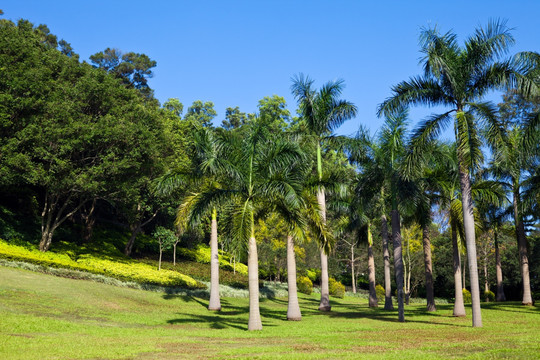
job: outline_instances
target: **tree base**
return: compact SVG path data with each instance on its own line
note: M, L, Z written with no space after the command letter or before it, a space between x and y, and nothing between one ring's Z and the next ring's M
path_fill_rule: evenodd
M453 313L453 317L466 317L466 314L456 314L458 315L454 314Z
M208 310L211 311L221 311L221 307L210 307L209 305Z
M327 305L320 305L318 309L320 311L327 312L331 311L331 306Z
M522 305L527 306L532 306L534 305L534 301L532 302L522 302Z
M301 317L287 317L287 320L290 321L301 321Z

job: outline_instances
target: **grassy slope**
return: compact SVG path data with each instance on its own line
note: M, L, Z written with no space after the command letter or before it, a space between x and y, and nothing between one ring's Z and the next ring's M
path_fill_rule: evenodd
M273 359L278 358L311 359L322 358L425 358L536 358L540 352L540 309L536 307L525 307L515 304L485 304L483 310L484 328L472 329L470 318L452 318L452 305L440 306L435 314L424 313L423 306L410 306L406 308L406 323L396 323L397 313L368 308L363 300L348 298L339 301L333 299L333 312L324 314L317 312L318 301L316 297L300 295L303 320L299 322L286 322L286 299L262 300L261 307L264 328L263 332L246 332L248 299L222 299L223 312L219 313L208 313L206 300L117 287L92 282L55 277L23 270L0 267L0 359L83 359L124 358L135 359L224 358L240 357Z

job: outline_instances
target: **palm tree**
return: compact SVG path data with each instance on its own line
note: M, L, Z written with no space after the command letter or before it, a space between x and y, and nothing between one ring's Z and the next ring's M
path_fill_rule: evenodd
M300 186L296 169L305 162L305 156L297 144L282 137L274 136L269 132L265 122L259 117L255 117L246 124L246 132L243 137L227 134L221 140L219 145L228 156L228 165L222 175L228 174L225 180L227 187L211 187L193 195L186 203L190 204L187 214L192 221L198 221L208 210L225 203L231 219L228 228L229 236L238 242L247 244L248 252L249 312L248 330L262 330L259 305L258 256L255 235L255 219L275 202L280 202L290 209L300 209Z
M201 191L218 188L222 186L217 180L222 177L228 166L214 129L207 127L198 126L193 133L193 152L191 155L191 163L188 169L177 169L165 175L157 184L157 189L160 193L169 194L176 188L183 186L190 186ZM208 309L212 311L220 311L221 307L219 289L219 264L217 210L215 206L209 210L211 214L210 245L211 253L210 267L211 269L210 296ZM185 199L177 214L176 225L183 232L187 224L188 220L186 213L189 209L189 200L193 199L193 195L188 195Z
M382 103L378 110L379 115L392 113L403 106L416 105L443 106L450 109L444 113L431 116L420 125L412 139L413 146L419 149L427 142L439 135L453 117L456 140L464 223L471 287L473 322L474 327L482 327L475 237L470 173L472 169L471 157L478 156L481 144L477 120L484 122L487 128L488 142L501 135L501 128L497 118L495 108L491 103L481 101L488 91L517 84L532 83L521 74L518 64L506 59L500 60L514 40L504 22L493 21L485 28L479 28L465 43L463 47L458 46L456 35L450 32L441 35L436 27L422 30L420 38L421 51L424 55L423 60L424 74L402 82L392 88L393 95Z
M308 132L308 136L312 138L316 144L317 171L320 182L323 178L322 149L324 141L331 136L333 131L347 120L356 115L356 108L352 103L338 99L342 92L344 85L342 80L328 82L318 91L313 89L313 80L300 74L292 79L293 83L291 87L292 92L298 102L302 118ZM328 275L328 261L327 254L323 246L320 251L321 267L321 298L319 310L324 311L330 311ZM321 183L318 188L317 197L323 221L326 222L326 196L324 188Z
M403 290L404 280L403 276L404 272L402 256L401 237L401 223L400 210L405 200L411 193L411 183L404 179L400 166L405 154L405 141L408 112L403 109L398 113L389 115L386 119L378 138L377 142L371 141L370 145L362 165L362 179L358 182L357 195L372 198L381 215L384 261L385 259L385 284L386 290L385 309L392 309L391 298L391 289L389 275L389 256L387 248L387 222L386 218L387 200L390 200L392 237L394 249L394 266L398 299L398 315L399 321L404 321L404 303Z
M512 192L512 207L515 225L515 235L517 240L518 246L523 288L523 292L522 305L532 305L532 299L529 270L529 263L527 251L527 240L523 217L524 209L522 201L523 197L522 189L525 173L530 167L531 161L533 156L523 142L524 135L523 128L517 124L506 124L505 129L506 133L505 137L506 141L500 141L496 143L494 147L495 151L491 167L492 172L500 179L505 182L506 187Z
M287 242L287 271L288 293L288 300L287 319L294 321L301 321L301 313L298 300L297 285L297 276L295 250L295 239L303 241L306 239L308 231L317 237L320 243L326 242L329 235L326 230L325 225L322 221L320 209L316 197L305 187L301 194L299 207L291 209L290 205L283 201L276 201L274 211L280 215L288 225ZM306 171L307 167L302 168L304 164L299 164L297 171L291 175L299 177L298 182L302 183L301 179L307 176Z

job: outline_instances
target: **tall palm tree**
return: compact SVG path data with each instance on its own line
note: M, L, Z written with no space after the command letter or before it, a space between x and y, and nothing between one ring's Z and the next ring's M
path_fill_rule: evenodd
M328 82L318 91L312 88L314 81L302 74L292 78L291 90L299 104L300 111L309 137L311 137L316 144L317 172L320 182L323 178L322 149L325 140L331 136L333 131L349 119L356 115L356 106L349 102L338 98L341 94L345 83L341 80ZM319 310L324 311L330 311L331 307L329 299L328 268L328 260L326 250L322 246L320 251L321 267L321 298ZM326 196L324 187L321 184L318 188L317 193L317 197L323 221L326 222Z
M211 187L193 195L185 202L190 204L187 216L193 221L197 221L209 210L220 204L227 204L227 210L230 214L230 222L227 226L229 236L239 242L247 244L248 252L249 312L248 330L262 330L259 302L258 258L255 234L255 220L264 210L270 208L277 200L292 210L300 208L300 197L301 187L298 180L296 168L305 162L305 157L298 144L270 133L266 123L258 116L248 122L245 135L241 137L229 133L221 139L220 146L228 156L227 177L225 181L228 187Z
M397 113L388 115L376 142L372 141L362 165L362 178L358 183L357 196L372 197L381 215L384 259L385 259L385 274L389 272L389 255L385 241L387 238L386 203L388 199L390 204L391 236L394 248L394 266L398 300L398 315L399 321L404 321L404 296L403 292L404 278L401 241L401 223L400 210L405 200L411 193L411 183L403 178L401 164L404 158L407 122L408 112L404 109ZM385 304L385 309L391 309L390 282L389 276L385 276L386 295Z
M215 130L209 127L196 126L193 132L193 139L191 159L191 163L188 168L175 169L164 176L158 181L156 187L157 191L163 194L170 194L176 189L182 187L191 187L191 190L198 191L208 191L208 189L219 188L223 185L217 180L222 178L228 166ZM219 289L219 264L217 210L215 206L209 210L211 217L210 240L211 257L210 264L211 271L210 292L210 296L208 309L212 311L220 311L221 307ZM183 231L187 224L186 212L189 208L187 200L192 199L192 195L188 195L184 201L184 205L180 207L177 215L176 224Z
M472 169L471 157L481 152L478 119L486 125L488 141L501 135L501 129L493 104L481 101L489 91L517 84L532 83L522 75L520 66L510 60L503 59L514 39L504 22L492 21L485 28L479 27L473 36L469 37L463 47L459 46L456 35L450 32L441 35L436 27L422 30L420 38L421 51L424 55L423 60L424 74L402 82L392 88L393 95L381 104L378 110L379 115L392 113L403 106L416 105L441 106L448 108L446 112L431 116L418 127L412 139L413 146L422 147L424 143L438 136L453 117L455 135L458 146L457 151L463 211L463 217L471 286L473 327L482 327L475 237L470 173Z
M287 242L287 268L288 298L287 319L294 321L301 321L301 313L298 300L297 285L297 275L295 249L295 240L305 241L307 237L307 233L311 232L315 237L328 239L330 235L327 231L325 225L322 221L320 209L316 197L306 188L303 189L298 208L291 208L290 205L283 201L276 201L273 210L281 216L288 225ZM302 169L304 164L300 164L296 172L291 175L300 177L297 182L302 183L301 178L307 177L306 170L309 168ZM321 244L329 240L318 239Z

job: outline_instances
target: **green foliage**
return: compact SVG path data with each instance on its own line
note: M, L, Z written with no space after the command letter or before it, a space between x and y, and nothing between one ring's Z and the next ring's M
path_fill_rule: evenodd
M321 270L319 269L307 269L306 271L306 275L313 283L318 282L319 282L321 274Z
M489 290L484 292L484 297L486 302L494 302L495 300L495 294L491 291Z
M345 294L345 287L342 283L338 281L333 278L329 278L329 294L335 297L339 298L343 298Z
M379 284L377 284L375 288L376 292L376 295L379 302L381 302L385 300L385 294L386 294L385 290L383 286Z
M470 291L469 291L465 288L464 287L462 291L463 293L463 299L464 303L471 303L471 295Z
M126 281L133 281L138 283L165 286L178 286L193 289L206 288L206 286L196 281L190 277L177 272L168 270L158 271L152 266L124 258L91 254L81 254L72 248L70 250L64 249L63 253L42 252L30 246L26 247L8 244L8 243L0 239L0 258L18 261L28 262L40 265L84 271L96 274L100 274Z
M313 284L309 277L303 276L301 276L297 278L297 285L298 291L302 293L310 296L313 290Z

